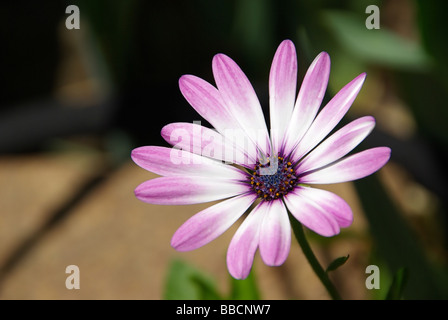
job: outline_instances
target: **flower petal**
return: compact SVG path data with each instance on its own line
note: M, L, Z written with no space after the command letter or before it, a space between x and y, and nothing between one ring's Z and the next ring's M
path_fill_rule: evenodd
M212 60L213 73L218 89L222 96L230 112L239 123L253 143L265 154L269 153L270 146L269 137L263 113L259 101L253 88L249 80L237 64L230 58L223 54L216 54Z
M200 78L192 75L183 75L179 80L179 87L183 95L193 108L216 129L222 134L227 129L238 127L238 123L233 116L228 110L218 90L213 86L211 84Z
M245 219L231 240L227 253L227 264L230 274L237 279L245 279L249 274L252 267L254 256L259 244L260 225L261 225L264 215L264 209L260 208L260 204L254 208L250 214Z
M326 139L306 156L299 164L297 170L300 172L304 172L320 168L333 162L339 159L347 154L357 146L361 142L362 142L373 129L375 125L375 119L369 115L355 120L345 126Z
M280 201L273 201L265 203L264 206L266 211L261 225L260 236L260 255L265 264L272 266L278 266L284 263L289 254L291 242L291 228L287 212L283 202L279 200Z
M312 123L321 105L327 87L330 70L330 60L329 55L325 52L321 52L315 59L308 69L301 86L295 105L288 128L285 135L284 146L284 154L289 154L299 142Z
M314 188L308 187L304 187L302 191L302 195L315 203L322 208L322 210L334 217L338 223L339 227L347 227L351 225L353 221L353 215L352 211L350 207L344 199L333 193L325 190Z
M170 148L155 146L138 147L133 150L131 156L134 162L143 168L147 170L163 176L176 176L180 175L214 177L241 180L245 178L246 174L234 167L196 154L174 148Z
M148 203L166 205L180 205L193 204L207 202L226 198L245 193L250 189L246 184L225 179L221 179L201 177L171 176L169 177L161 177L146 181L139 185L135 190L136 197L140 200Z
M297 146L298 147L294 150L293 157L294 161L298 161L332 131L346 113L352 104L361 88L367 74L363 73L350 82L335 95L321 111L317 116L303 138Z
M280 143L289 123L293 109L296 95L297 75L297 57L294 45L290 40L284 40L278 48L274 56L270 72L269 83L270 112L271 132L271 136L272 146L274 150L279 151Z
M339 233L340 229L338 221L335 216L326 210L328 206L321 206L319 199L317 203L310 192L311 188L307 187L298 187L291 192L290 192L284 197L286 205L294 217L300 222L308 228L321 235L327 237L333 236Z
M171 243L172 247L179 251L187 251L196 249L210 242L218 237L222 234L232 225L233 225L255 200L256 196L252 194L246 194L223 201L204 210L198 213L186 221L175 233L172 238Z
M377 171L387 163L390 157L391 151L389 147L378 147L365 150L361 152L354 154L328 166L306 174L299 178L301 183L320 184L328 184L337 183L355 180L363 178Z
M242 148L236 145L233 141L237 141L237 136L235 140L229 140L219 133L213 130L194 123L172 123L163 127L161 133L162 137L169 143L177 148L207 157L224 161L227 163L235 163L246 167L253 168L253 166L256 162L255 157L250 157L244 152Z

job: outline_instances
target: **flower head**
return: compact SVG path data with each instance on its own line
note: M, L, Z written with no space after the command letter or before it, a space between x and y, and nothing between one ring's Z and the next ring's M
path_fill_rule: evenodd
M285 39L278 48L272 63L269 80L270 132L268 131L260 103L249 80L235 62L224 54L217 54L213 59L212 66L216 86L190 74L182 76L179 81L180 90L192 107L213 126L215 130L193 123L171 123L163 128L161 134L174 148L150 146L133 149L132 158L139 166L162 176L143 183L134 190L137 198L148 203L170 205L181 205L224 200L198 213L185 222L174 234L170 245L181 252L201 247L221 235L246 212L250 211L234 235L227 250L227 265L232 276L238 279L246 278L251 269L255 253L258 248L262 259L267 265L278 266L285 261L290 250L291 232L288 211L305 226L323 236L333 236L352 223L353 217L350 207L342 198L331 192L311 187L314 184L330 184L360 179L380 169L390 159L390 148L377 147L347 156L372 130L375 124L374 117L366 116L355 120L329 135L349 109L364 82L365 74L359 75L343 88L318 112L326 90L330 71L330 59L326 52L319 54L308 69L296 99L297 61L295 47L291 41Z

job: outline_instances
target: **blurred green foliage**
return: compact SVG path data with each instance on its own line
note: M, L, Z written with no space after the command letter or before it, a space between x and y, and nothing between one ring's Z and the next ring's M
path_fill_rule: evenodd
M260 295L253 269L246 279L242 280L236 280L229 275L230 283L230 294L221 294L211 276L206 275L204 272L197 269L191 265L181 260L174 260L169 268L165 284L165 292L164 299L173 300L218 300L222 299L229 300L260 300Z
M393 280L386 297L386 300L399 300L403 298L403 294L408 278L408 273L406 268L400 268L395 275Z
M211 300L220 299L220 296L212 279L203 272L196 269L190 265L180 260L173 261L166 280L164 299L169 300Z
M444 273L442 267L434 264L423 250L422 245L405 220L395 206L379 181L377 176L374 175L355 182L362 203L368 220L371 233L378 251L382 259L371 262L380 265L380 269L389 268L393 274L402 268L408 270L409 275L406 287L403 293L404 297L410 299L443 299L448 297L448 278L446 273Z

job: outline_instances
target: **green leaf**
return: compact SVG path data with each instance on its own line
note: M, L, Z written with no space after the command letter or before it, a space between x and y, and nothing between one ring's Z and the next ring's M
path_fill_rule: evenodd
M334 271L335 270L344 264L348 260L349 256L349 255L345 256L342 256L337 258L329 264L329 265L325 271L326 272Z
M367 16L358 13L329 10L324 12L322 16L324 23L333 34L341 46L349 53L362 61L382 65L399 69L414 70L427 70L431 63L431 59L417 42L411 42L384 28L370 30L366 28L365 23Z
M399 300L403 298L403 292L408 280L408 272L407 268L400 268L395 275L386 297L386 300Z
M238 280L231 277L231 293L229 299L232 300L260 300L260 295L253 269L247 278L243 280Z
M164 299L169 300L216 300L221 298L212 279L200 271L184 262L179 260L172 261L171 268L170 268L165 286Z

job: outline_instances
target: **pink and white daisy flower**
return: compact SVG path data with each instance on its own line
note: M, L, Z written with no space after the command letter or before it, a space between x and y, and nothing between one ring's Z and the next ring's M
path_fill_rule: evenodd
M182 205L224 200L192 216L174 234L171 244L176 250L185 251L197 249L221 235L246 212L250 211L231 240L227 253L228 270L234 278L243 279L249 275L257 248L265 265L276 266L283 264L289 254L291 239L291 228L287 211L306 227L323 236L334 236L340 232L340 228L349 226L353 219L351 208L341 197L328 191L312 188L312 184L332 184L360 179L377 171L389 160L391 151L386 147L377 147L347 156L372 130L375 124L374 117L366 116L355 120L329 135L349 109L361 88L366 75L362 73L343 88L318 112L326 90L330 71L330 57L325 51L318 55L309 68L296 98L297 70L297 55L292 41L284 40L278 48L272 63L269 80L270 130L269 134L260 103L249 80L235 62L224 54L215 54L212 64L216 87L200 78L190 75L181 76L179 83L181 92L194 109L213 126L215 130L193 123L172 123L163 128L161 134L174 148L151 146L137 148L132 151L132 158L137 165L162 176L142 183L135 190L136 197L144 202L166 205ZM244 132L245 139L231 139L235 132Z

